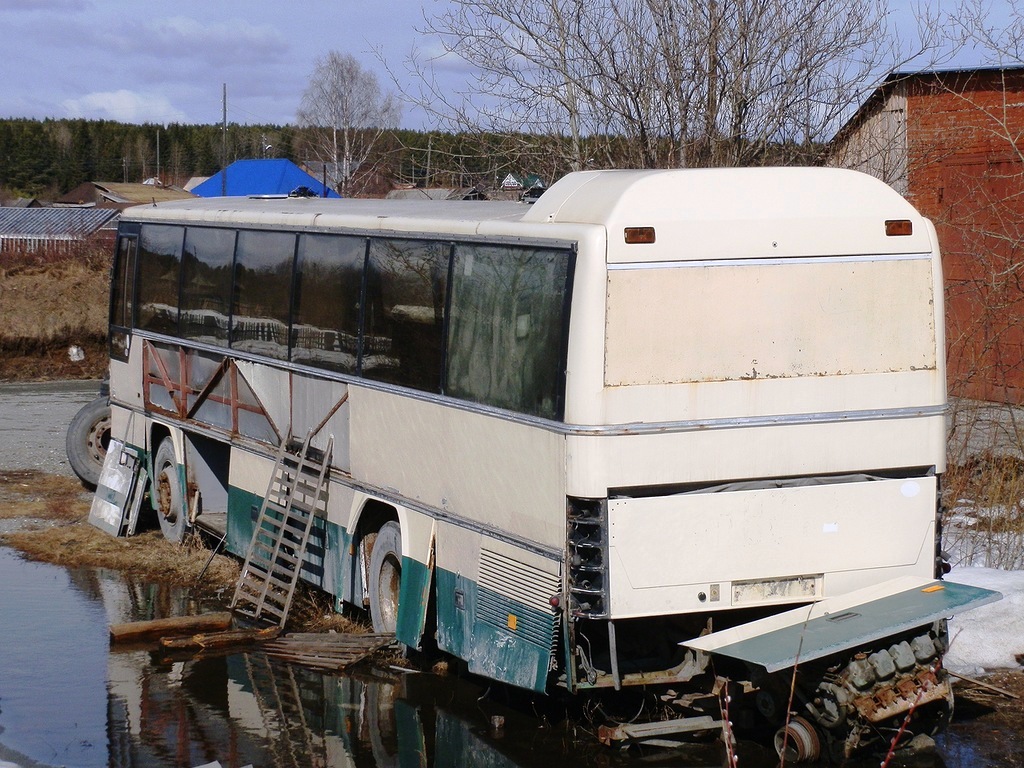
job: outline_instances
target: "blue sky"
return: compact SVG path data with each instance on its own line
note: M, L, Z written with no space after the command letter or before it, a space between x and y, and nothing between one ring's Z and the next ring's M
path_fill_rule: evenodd
M376 73L383 87L392 87L390 79L374 52L379 49L388 59L401 65L413 45L429 52L432 41L418 37L413 29L422 25L422 5L433 6L434 0L359 2L351 0L303 0L299 2L172 0L0 0L0 27L4 39L0 61L0 117L82 117L158 123L220 123L222 115L222 87L227 84L228 120L236 123L291 123L317 56L334 49L351 54ZM412 113L402 121L409 125L423 121Z
M298 2L255 0L0 0L0 27L4 39L0 64L0 117L79 117L153 123L220 123L222 112L222 86L227 85L228 118L230 122L286 124L292 121L317 56L333 50L351 54L377 73L383 87L394 88L377 52L400 74L413 46L426 54L437 52L437 41L417 35L424 9L432 13L444 8L445 0L302 0ZM403 126L417 128L425 126L423 116L406 106ZM913 3L937 0L893 0L898 19L905 20ZM457 83L458 70L441 73Z

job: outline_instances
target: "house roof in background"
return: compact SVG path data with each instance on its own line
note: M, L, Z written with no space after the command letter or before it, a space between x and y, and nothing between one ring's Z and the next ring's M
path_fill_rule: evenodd
M190 198L194 196L179 187L165 187L152 184L90 181L80 185L54 201L56 206L102 206L123 208L132 205Z
M24 208L0 207L0 237L15 238L75 239L88 236L103 228L119 216L119 211L112 209L90 208Z
M997 74L1019 75L1024 72L1024 66L997 67L939 68L916 71L905 71L897 70L888 74L882 81L864 100L857 109L837 131L829 143L834 146L839 145L848 138L867 117L884 104L890 93L896 88L914 81L956 81L962 78L975 78L981 76Z
M301 187L306 187L320 197L324 196L324 185L288 159L259 159L239 160L227 166L226 196L271 195L286 195ZM218 197L223 195L223 182L224 169L192 189L193 194L202 197ZM326 196L336 198L341 196L329 188Z

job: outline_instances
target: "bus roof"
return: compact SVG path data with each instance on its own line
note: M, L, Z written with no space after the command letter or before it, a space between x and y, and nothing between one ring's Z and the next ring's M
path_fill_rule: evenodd
M405 231L456 235L504 232L541 236L548 225L598 225L608 231L608 260L628 262L705 258L795 256L835 253L908 253L933 251L929 225L903 197L879 180L859 172L833 168L736 168L728 169L611 170L571 173L559 180L533 204L492 201L451 201L256 197L214 198L163 203L129 209L124 215L126 221L176 221L307 228L349 228L373 231ZM654 227L658 244L623 248L622 232L629 227ZM912 235L895 237L886 234L885 221L910 220Z
M462 233L475 231L481 223L499 220L518 221L528 208L528 204L503 201L443 201L423 200L333 199L275 196L207 198L134 207L125 211L123 219L127 221L188 222L258 226L285 226L302 228L345 227L369 230L411 230Z

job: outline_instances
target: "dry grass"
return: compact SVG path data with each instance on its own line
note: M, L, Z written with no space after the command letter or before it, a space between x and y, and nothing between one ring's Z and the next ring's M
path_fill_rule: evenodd
M947 487L952 498L959 499L970 499L976 509L975 517L993 532L1024 532L1024 459L1008 455L985 452L971 457L961 464L949 467L946 476Z
M180 546L166 541L158 531L148 531L129 538L115 538L84 521L69 525L8 534L3 541L22 552L30 559L71 567L100 567L129 572L146 580L175 585L197 587L213 592L232 586L239 576L238 563L229 557L216 556L199 583L199 576L210 556L210 551L196 544Z
M90 338L105 336L107 329L107 295L109 279L106 269L83 263L70 262L61 264L10 271L0 275L0 305L4 306L5 321L0 332L0 345L13 346L27 342L46 343L58 340L72 340L77 337Z
M333 599L325 593L302 585L301 589L297 591L288 622L308 632L334 632L346 634L364 634L369 632L370 628L362 617L354 618L334 612Z
M951 553L953 565L972 565L1006 569L1024 569L1024 409L1009 404L953 399L948 443L949 465L943 479L944 525L944 548Z
M14 519L25 518L51 522L68 523L77 521L88 515L89 507L88 498L79 482L70 478L45 474L36 470L16 470L12 471L0 471L0 519Z
M165 541L158 531L144 532L130 538L114 538L88 523L90 500L76 481L31 470L0 472L0 518L24 521L18 530L2 535L2 543L17 549L30 559L71 567L100 567L130 572L140 578L170 584L196 587L213 592L232 586L238 577L239 567L234 559L219 555L214 558L198 584L199 576L210 557L210 552L196 538L181 546Z
M77 481L32 470L0 471L0 519L15 522L18 529L0 536L0 543L18 550L29 559L70 567L99 567L126 572L141 580L188 587L208 595L230 593L239 577L240 565L238 559L220 554L210 560L211 552L196 535L181 545L170 543L156 530L146 531L129 538L115 538L88 523L91 498ZM352 618L335 613L331 596L301 584L294 599L289 619L289 631L365 633L370 629L362 618Z
M4 322L0 328L0 380L34 380L60 378L97 378L103 375L107 362L106 349L110 248L82 243L77 249L64 253L0 254L0 305L3 309ZM86 360L79 362L68 360L68 349L72 344L81 347L86 351Z

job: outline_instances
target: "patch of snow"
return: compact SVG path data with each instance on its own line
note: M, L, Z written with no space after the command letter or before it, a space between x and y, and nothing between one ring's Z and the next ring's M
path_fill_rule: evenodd
M1024 653L1024 571L1011 571L980 567L955 567L945 579L949 581L999 591L1003 596L1002 600L954 616L949 622L950 646L943 663L951 671L967 675L977 675L989 670L1004 668L1021 668L1015 657Z
M955 567L975 567L999 569L1013 571L1024 569L1024 532L1019 531L1015 526L991 528L987 521L1015 517L1017 513L998 507L976 507L965 501L960 501L947 515L944 521L943 548L947 553L949 562Z

